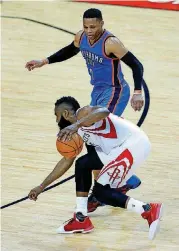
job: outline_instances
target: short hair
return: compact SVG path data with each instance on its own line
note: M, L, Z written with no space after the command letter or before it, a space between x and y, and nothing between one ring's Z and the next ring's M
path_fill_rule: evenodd
M70 105L75 112L80 108L80 106L77 100L74 98L70 96L64 96L62 97L55 102L55 106L58 106L63 103Z
M99 9L91 8L87 10L86 10L83 15L83 19L86 18L96 18L100 20L102 20L103 19L101 11Z

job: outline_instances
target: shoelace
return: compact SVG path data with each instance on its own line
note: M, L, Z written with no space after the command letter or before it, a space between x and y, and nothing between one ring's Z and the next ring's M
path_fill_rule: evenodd
M72 218L68 220L63 223L64 224L68 222L69 224L73 224L71 223L76 219Z

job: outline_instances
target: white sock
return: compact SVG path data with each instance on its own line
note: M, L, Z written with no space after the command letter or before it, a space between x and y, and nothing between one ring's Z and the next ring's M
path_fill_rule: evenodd
M148 203L144 203L140 201L136 200L132 198L130 198L128 202L127 209L127 210L141 214L144 212L144 208L142 206L147 204Z
M76 213L78 212L80 212L85 216L87 216L87 209L88 197L76 197L76 211L75 209Z

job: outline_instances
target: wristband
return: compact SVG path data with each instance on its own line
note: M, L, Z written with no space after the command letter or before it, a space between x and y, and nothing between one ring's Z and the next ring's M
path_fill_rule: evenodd
M134 94L142 94L142 90L134 90Z
M49 62L48 58L44 59L42 61L44 65L49 64Z

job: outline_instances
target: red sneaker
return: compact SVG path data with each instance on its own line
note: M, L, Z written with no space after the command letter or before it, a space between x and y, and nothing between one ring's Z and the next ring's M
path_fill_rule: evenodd
M162 216L163 210L163 204L159 203L151 203L146 205L147 208L148 205L148 211L146 207L145 209L145 212L141 214L142 217L148 221L149 227L149 239L154 239L156 235L159 230L160 220Z
M94 227L89 217L84 217L86 218L82 221L81 222L76 218L76 214L74 214L74 217L68 221L69 222L63 224L62 226L57 229L57 233L63 233L67 234L74 233L86 233L91 232L94 228Z

